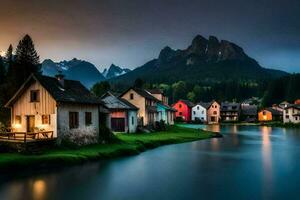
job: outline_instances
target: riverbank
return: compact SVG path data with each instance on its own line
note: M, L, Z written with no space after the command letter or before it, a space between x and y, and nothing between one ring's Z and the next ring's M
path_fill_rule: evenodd
M28 167L32 169L40 169L55 166L65 166L83 163L83 162L92 161L123 156L138 154L148 149L151 149L163 145L187 142L217 137L221 135L212 132L175 126L167 128L167 131L153 133L137 134L121 134L117 135L117 141L110 144L100 144L83 147L79 149L53 149L48 151L41 155L24 155L16 153L0 153L0 169L4 170L6 169L10 170L15 169L24 169Z

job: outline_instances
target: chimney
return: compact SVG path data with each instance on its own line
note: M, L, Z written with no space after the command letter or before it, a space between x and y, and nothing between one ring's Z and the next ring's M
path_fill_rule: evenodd
M61 85L63 88L64 86L64 76L62 72L62 71L59 70L57 75L55 75L55 76Z

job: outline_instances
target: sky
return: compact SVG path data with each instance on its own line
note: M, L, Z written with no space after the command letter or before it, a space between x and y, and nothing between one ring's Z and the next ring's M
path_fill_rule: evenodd
M5 51L11 42L14 47L25 34L31 35L42 60L48 58L58 61L76 58L86 60L94 64L101 71L112 63L133 69L158 56L161 49L167 45L175 49L185 49L197 34L207 37L211 35L234 42L243 48L247 54L255 59L264 67L284 70L290 72L300 72L300 0L294 0L25 0L0 0L0 50Z

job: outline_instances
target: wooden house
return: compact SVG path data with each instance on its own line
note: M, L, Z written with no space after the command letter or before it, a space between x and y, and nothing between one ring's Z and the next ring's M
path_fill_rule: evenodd
M168 98L161 89L153 89L151 90L146 90L149 92L157 99L159 100L157 103L157 121L163 121L167 124L169 125L173 125L174 123L175 116L176 110L170 106L168 104Z
M246 122L256 122L257 120L258 111L258 107L255 105L248 105L242 104L241 107L241 113L240 120Z
M220 119L220 104L216 101L214 100L210 102L200 102L199 105L200 105L206 109L206 123L210 124L219 123Z
M179 100L174 104L171 106L176 110L177 110L175 115L177 119L178 118L179 118L184 121L187 122L191 121L191 112L194 105L193 103L187 100Z
M300 104L292 104L288 106L284 109L283 114L283 122L286 123L300 123Z
M222 102L221 104L220 111L221 120L224 122L234 122L239 121L239 119L241 111L241 104L237 103L226 102Z
M72 129L86 128L87 127L94 129L97 134L99 134L99 127L101 123L106 124L106 117L100 117L101 112L104 116L107 111L102 101L98 98L92 95L89 90L84 87L79 81L67 80L64 79L63 75L59 75L55 78L39 75L34 75L32 74L9 101L5 106L11 108L11 118L12 132L21 134L22 132L25 136L26 141L26 135L30 135L30 139L53 138L58 138L69 132Z
M135 133L137 129L137 113L139 109L135 106L126 100L117 96L114 95L110 92L108 92L102 96L102 101L104 102L110 113L109 120L109 126L113 132L118 132Z
M149 126L155 125L157 114L157 103L160 101L152 95L151 94L151 93L144 89L139 88L131 87L121 94L120 97L126 100L135 106L139 109L137 114L138 118L138 125L145 126L151 125Z
M204 123L208 122L207 121L207 112L206 107L204 107L201 103L197 103L192 109L192 121L198 121Z
M263 109L259 112L258 113L258 119L260 122L275 121L282 121L283 112L278 110L271 107Z

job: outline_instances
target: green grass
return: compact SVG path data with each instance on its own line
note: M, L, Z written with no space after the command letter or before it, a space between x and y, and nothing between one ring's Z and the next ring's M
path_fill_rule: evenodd
M0 153L0 169L17 169L27 167L37 167L62 166L71 165L91 161L128 155L134 155L149 149L157 147L162 145L180 143L210 138L211 138L217 135L211 132L175 126L171 127L168 127L167 131L144 134L121 134L117 135L117 141L111 144L100 144L83 147L79 149L56 149L50 150L41 155L26 155L15 153Z

